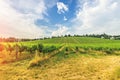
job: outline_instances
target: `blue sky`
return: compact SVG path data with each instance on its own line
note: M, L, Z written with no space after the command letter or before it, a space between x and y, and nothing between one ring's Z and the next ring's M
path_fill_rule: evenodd
M72 34L70 35L77 34L100 34L105 33L114 35L116 34L120 34L120 30L119 32L120 26L120 9L119 11L120 5L120 0L0 0L0 36L4 37L8 37L13 36L11 37L26 38L36 38L43 37L58 36L68 34Z
M76 9L76 5L77 1L69 0L61 0L57 1L60 2L67 6L68 7L68 11L63 12L65 13L60 13L59 15L57 5L55 5L51 8L48 9L47 12L48 15L45 15L45 18L48 19L48 22L43 20L37 19L35 22L35 24L39 26L39 25L43 25L53 27L55 27L56 24L60 24L69 25L70 20L74 18L75 16Z

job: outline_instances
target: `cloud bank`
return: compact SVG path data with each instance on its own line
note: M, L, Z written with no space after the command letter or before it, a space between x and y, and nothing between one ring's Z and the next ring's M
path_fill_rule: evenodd
M116 34L120 34L120 30L119 32L120 26L120 9L119 11L120 5L119 6L120 2L119 0L95 0L92 2L89 0L79 0L78 2L79 6L78 4L78 10L76 12L76 18L75 18L72 20L73 24L73 28L74 28L77 34L86 34L99 33L97 34L101 33Z
M70 34L69 32L69 28L65 26L58 24L55 25L59 28L56 30L52 31L52 36L59 36L63 35Z
M22 38L33 38L42 37L45 33L45 31L41 28L42 26L41 24L41 27L39 27L34 24L34 20L39 19L44 19L44 14L46 14L46 8L43 0L42 0L38 3L34 3L33 4L34 0L29 0L29 4L27 0L26 1L18 0L16 1L18 2L14 2L14 0L13 0L14 4L12 4L10 0L6 1L7 0L0 0L0 34L3 34L1 35L7 37L12 36ZM13 8L16 4L18 6L14 8ZM17 11L20 10L21 10L21 12ZM18 9L15 9L16 8Z

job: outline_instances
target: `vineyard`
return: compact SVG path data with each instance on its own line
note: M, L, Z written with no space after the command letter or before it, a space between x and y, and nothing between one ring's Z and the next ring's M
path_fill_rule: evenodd
M119 74L120 69L119 64L120 66L120 40L114 40L97 38L87 37L58 37L60 38L55 38L40 40L29 41L19 42L1 42L0 45L0 72L3 76L4 77L0 77L0 80L42 80L40 79L47 80L96 80L118 80L120 77L120 72Z

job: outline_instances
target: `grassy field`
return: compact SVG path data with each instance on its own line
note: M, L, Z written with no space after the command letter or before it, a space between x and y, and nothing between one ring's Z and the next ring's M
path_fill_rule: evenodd
M102 39L98 38L86 37L63 37L61 38L56 38L41 40L32 41L26 42L22 42L22 44L29 46L34 45L40 43L47 45L55 45L59 46L60 44L64 44L68 45L72 47L76 46L83 47L95 47L93 48L100 47L114 48L118 48L119 50L120 46L120 40L116 40Z
M14 49L9 56L10 52L5 49L4 50L0 52L0 60L4 62L0 64L0 71L1 77L0 75L0 80L119 80L120 78L120 55L119 57L120 51L120 40L113 40L96 38L86 37L62 37L60 38L56 38L41 40L23 42L9 43L2 43L0 43L5 45L6 46L9 44L12 46L16 44L21 45L27 47L23 52L18 52L18 58L15 57L17 49L15 45ZM30 49L34 49L33 51L29 51L27 48L30 47ZM6 63L5 61L9 61L7 62ZM4 61L2 59L6 60ZM41 44L43 45L38 45Z

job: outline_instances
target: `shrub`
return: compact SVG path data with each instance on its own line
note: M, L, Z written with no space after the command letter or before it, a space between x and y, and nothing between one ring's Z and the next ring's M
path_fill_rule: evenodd
M79 51L79 49L77 45L75 48L76 51Z
M57 49L56 48L55 46L51 46L49 47L44 47L43 49L43 53L47 53L52 52Z
M37 46L35 45L32 46L32 51L33 51L37 50Z
M114 52L114 50L112 49L105 49L107 50L103 50L108 54L113 54Z
M65 50L67 53L69 51L68 47L66 47Z
M99 48L96 48L94 49L100 51L104 49L101 47L97 47Z
M88 51L89 49L89 47L84 47L84 50Z
M56 47L55 46L51 46L50 48L50 52L54 51L55 49L56 51Z
M65 49L65 55L68 55L69 48L67 46Z
M36 52L34 51L37 50L37 47L38 46L34 45L30 47L27 47L27 51L31 53L32 53Z
M37 48L39 52L42 52L44 47L42 44L38 44Z

